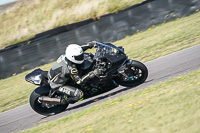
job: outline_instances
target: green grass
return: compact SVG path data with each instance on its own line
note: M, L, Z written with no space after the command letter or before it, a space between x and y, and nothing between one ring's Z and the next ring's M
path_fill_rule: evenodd
M197 13L190 16L166 23L160 25L155 27L153 27L146 31L138 33L134 35L126 37L126 38L113 43L117 45L122 45L125 49L125 51L129 57L129 58L137 60L144 62L157 58L161 56L166 55L171 53L200 43L200 31L198 27L200 27L200 12ZM37 87L29 83L24 80L25 75L32 70L25 72L12 77L6 79L0 80L0 112L2 112L15 107L19 106L23 104L28 103L29 95ZM49 70L53 63L46 65L40 67L45 70Z
M22 4L17 5L8 11L4 14L0 15L0 48L4 48L6 46L14 44L19 42L24 41L33 37L37 34L59 26L69 24L90 18L96 19L105 14L110 13L116 12L120 10L124 9L132 5L140 3L145 0L88 0L32 0L28 2L24 2Z
M71 133L75 133L79 132L84 133L88 132L109 133L147 133L151 132L156 133L175 133L173 132L182 133L195 133L200 132L200 100L199 102L200 94L200 70L198 70L183 76L181 75L178 77L165 82L162 82L149 88L146 88L142 90L138 90L120 97L89 108L84 110L52 122L42 124L39 126L22 132L27 133L33 133L37 132L44 133L51 133L55 132L64 133L70 132Z

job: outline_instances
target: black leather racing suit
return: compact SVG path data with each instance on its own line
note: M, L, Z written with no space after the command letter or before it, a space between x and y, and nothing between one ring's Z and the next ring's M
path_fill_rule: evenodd
M77 84L81 86L82 86L89 80L94 77L95 77L95 75L94 71L92 71L82 77L80 77L78 70L75 64L67 59L65 56L66 55L61 55L54 64L48 73L48 81L52 89L62 93L65 94L63 98L67 101L65 102L72 103L77 102L77 101L82 99L83 97L83 92L79 89L69 85L65 85L68 81L72 80ZM92 47L86 46L82 46L83 51L84 51Z

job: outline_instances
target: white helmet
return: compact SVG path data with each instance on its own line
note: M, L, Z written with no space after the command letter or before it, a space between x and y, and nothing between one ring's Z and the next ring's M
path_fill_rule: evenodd
M80 46L76 44L70 44L66 49L65 55L66 53L66 58L72 62L78 64L82 64L84 60L83 50L82 50L81 46Z

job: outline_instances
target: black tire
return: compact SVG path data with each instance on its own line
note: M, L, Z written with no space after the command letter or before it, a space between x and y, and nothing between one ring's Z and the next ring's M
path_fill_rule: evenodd
M38 102L38 98L41 96L48 96L50 90L50 86L41 86L37 88L32 92L32 93L29 100L31 106L34 111L42 115L53 115L61 112L65 110L68 106L68 104L66 105L56 105L50 108L48 108L42 104L43 103Z
M143 83L147 79L148 75L148 70L146 66L142 63L138 61L132 60L131 61L131 67L134 67L135 69L135 71L133 70L132 69L133 73L136 71L138 71L139 76L137 77L139 78L132 81L124 81L123 78L117 78L116 80L118 84L123 86L130 87L136 86Z

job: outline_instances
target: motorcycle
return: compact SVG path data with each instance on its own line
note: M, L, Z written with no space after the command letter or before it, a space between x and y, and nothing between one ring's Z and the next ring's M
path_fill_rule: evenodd
M118 47L110 43L104 43L96 42L96 52L94 55L90 53L84 52L84 62L80 65L78 65L79 74L82 75L86 74L91 71L98 68L102 71L101 75L92 79L86 83L87 88L81 88L72 81L71 81L70 85L72 85L82 90L84 94L84 99L100 94L115 88L119 86L119 85L127 87L133 87L143 83L147 78L148 74L148 70L146 66L142 63L136 60L128 59L128 56L124 52L124 47ZM37 69L32 72L26 75L25 80L35 85L40 85L31 93L29 101L31 106L34 111L42 115L51 115L59 113L63 111L67 108L69 104L61 102L61 94L57 93L57 92L52 90L49 84L47 75L48 71L44 71L40 69Z

